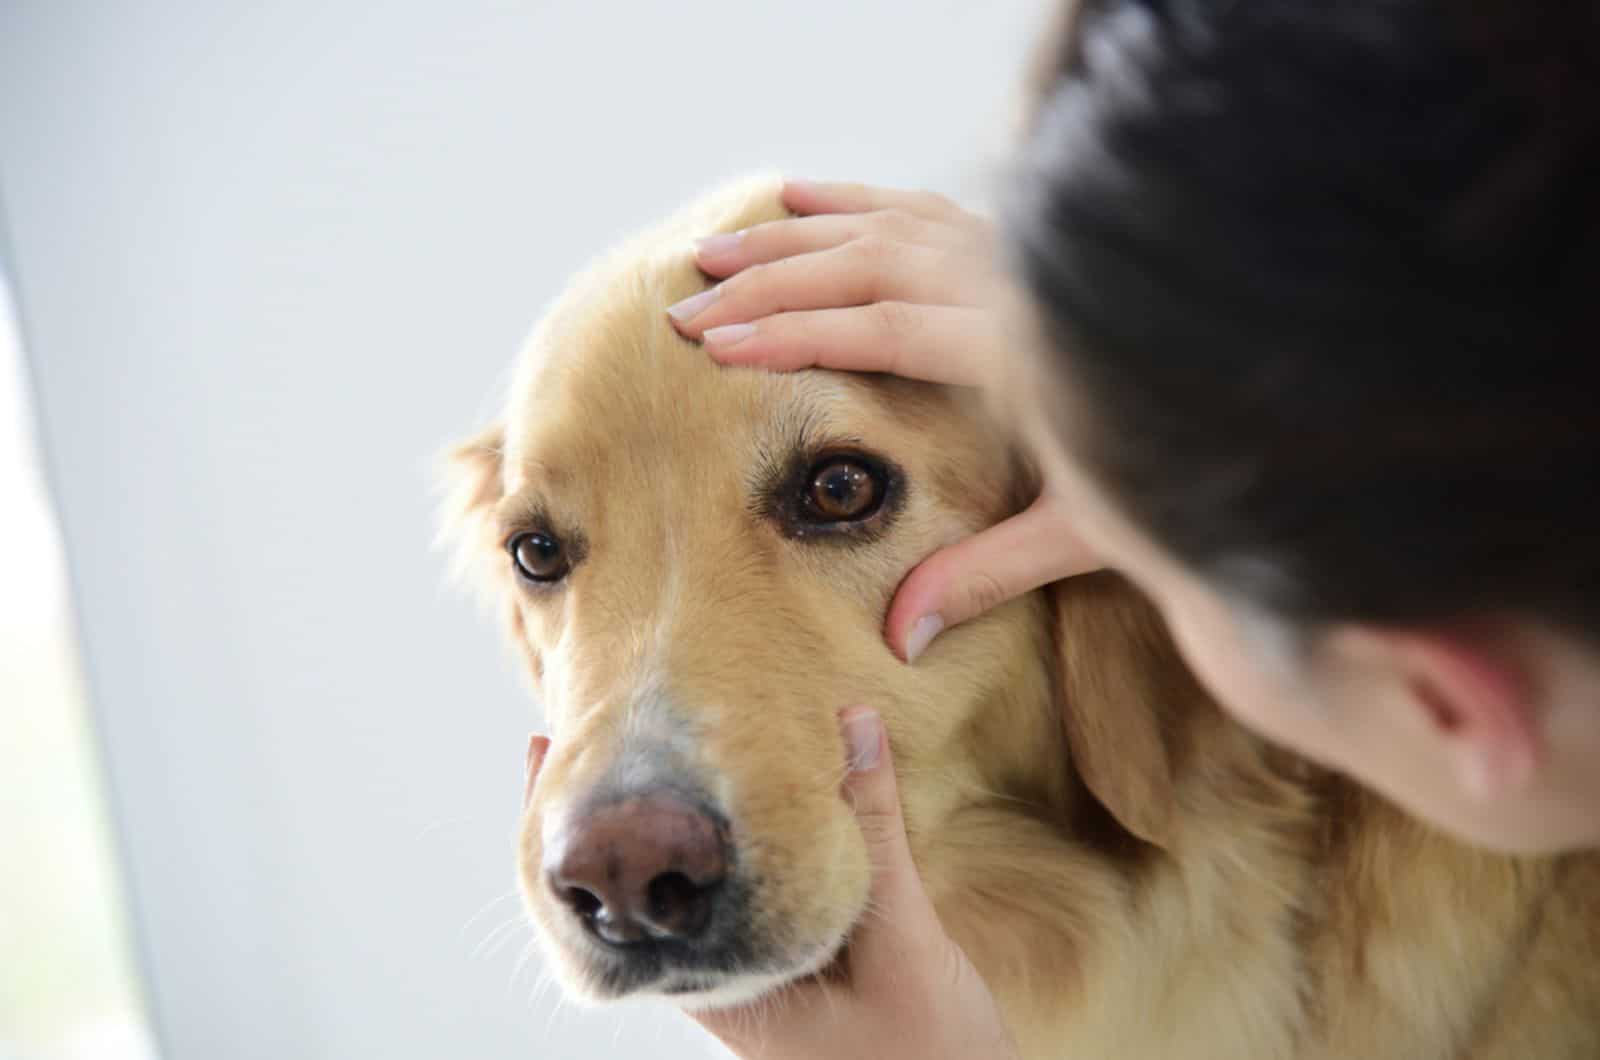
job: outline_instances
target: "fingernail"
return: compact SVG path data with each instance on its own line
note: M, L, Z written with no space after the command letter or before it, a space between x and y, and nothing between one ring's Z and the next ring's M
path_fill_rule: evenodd
M783 183L783 188L785 192L792 191L806 192L814 190L817 186L817 182L805 179L785 179Z
M720 291L720 284L684 299L667 308L667 312L673 319L681 323L693 318L718 299Z
M882 724L879 715L873 710L862 710L852 714L845 720L844 727L850 755L850 768L852 772L864 772L873 769L881 758Z
M746 339L756 331L755 325L748 323L736 323L707 329L702 336L703 343L726 348L734 345Z
M936 613L923 616L916 621L907 637L906 646L906 662L910 664L915 662L923 653L931 642L944 628L944 620Z
M525 761L525 779L522 806L525 810L531 800L533 788L537 778L538 769L549 747L549 738L536 734L530 734Z
M695 240L694 247L696 255L702 257L715 257L728 253L737 247L743 240L745 233L741 231L730 233L721 233Z

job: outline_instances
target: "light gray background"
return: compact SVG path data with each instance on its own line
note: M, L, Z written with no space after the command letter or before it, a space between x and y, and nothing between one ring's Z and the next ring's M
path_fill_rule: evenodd
M535 988L537 961L513 975L526 932L492 933L513 918L511 842L525 733L538 722L496 628L445 581L433 537L428 461L493 407L505 365L540 308L584 259L709 185L757 169L930 187L982 202L1040 3L765 3L435 2L0 1L0 179L45 451L64 526L154 1019L169 1060L716 1056L700 1033L665 1009L582 1012Z

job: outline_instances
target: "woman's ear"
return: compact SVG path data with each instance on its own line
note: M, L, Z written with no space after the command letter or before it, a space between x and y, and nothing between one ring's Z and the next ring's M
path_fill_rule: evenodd
M1517 653L1513 636L1505 630L1462 628L1401 630L1355 627L1335 631L1328 642L1345 657L1387 669L1402 686L1404 696L1431 737L1446 747L1461 789L1483 802L1514 793L1529 780L1545 753L1544 740L1535 687Z
M1181 660L1158 613L1123 577L1111 572L1098 572L1057 582L1051 589L1062 715L1073 765L1091 793L1129 833L1162 848L1171 838L1176 808L1174 748L1180 708L1203 694Z

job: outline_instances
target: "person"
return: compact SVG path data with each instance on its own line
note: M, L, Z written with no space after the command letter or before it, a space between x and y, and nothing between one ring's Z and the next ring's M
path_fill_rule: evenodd
M990 389L1038 427L1046 488L1026 512L924 561L903 583L886 619L887 639L911 666L941 631L1048 581L1105 564L1124 572L1157 602L1188 662L1226 708L1263 734L1348 773L1461 839L1512 852L1552 852L1600 845L1600 462L1595 416L1600 379L1600 7L1587 3L1453 5L1390 0L1254 4L1205 0L1108 0L1077 5L1042 51L1041 78L995 234L986 222L931 194L791 181L783 194L795 218L703 240L697 255L720 295L676 326L725 364L880 371ZM844 714L855 768L846 782L879 866L874 916L852 938L849 986L797 985L783 1003L698 1017L742 1058L1005 1056L1005 1030L981 980L941 929L907 852L887 746L869 708Z

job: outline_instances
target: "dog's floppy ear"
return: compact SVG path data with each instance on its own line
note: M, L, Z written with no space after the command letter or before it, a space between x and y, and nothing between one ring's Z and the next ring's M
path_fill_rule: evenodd
M459 511L466 512L491 504L501 496L502 455L505 438L504 426L495 422L464 442L458 444L448 451L445 458L449 474L453 480L452 494Z
M1172 833L1176 803L1174 753L1178 710L1198 689L1170 640L1159 614L1123 577L1106 571L1068 579L1051 587L1062 712L1069 749L1075 768L1089 790L1125 830L1147 842L1165 848Z
M503 494L503 465L504 427L497 423L486 428L470 439L451 448L443 457L446 498L441 516L441 535L454 541L458 549L458 567L463 568L470 565L475 557L482 554L482 538L490 529L486 516Z

